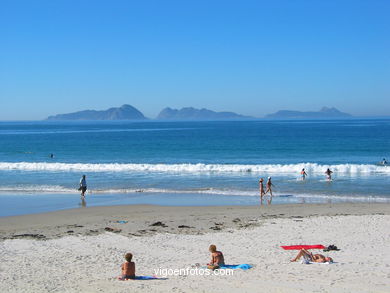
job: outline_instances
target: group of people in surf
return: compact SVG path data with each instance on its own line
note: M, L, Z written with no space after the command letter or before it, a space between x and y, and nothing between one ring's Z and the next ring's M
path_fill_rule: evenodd
M259 188L260 194L261 204L263 204L263 198L268 192L270 195L270 196L268 200L267 199L268 204L271 204L273 195L272 192L272 187L274 187L274 186L271 180L273 178L269 177L268 178L266 185L266 189L264 192L264 187L263 182L264 182L263 178L260 178L259 183ZM328 167L327 170L325 172L327 180L328 181L332 181L332 175L333 171L331 171ZM305 173L305 168L303 168L300 173L302 181L303 180L305 180L307 175L306 171Z
M332 175L333 171L331 171L328 167L327 170L325 172L327 180L330 181L332 180ZM301 177L302 181L306 179L307 173L306 174L305 169L304 167L301 171Z

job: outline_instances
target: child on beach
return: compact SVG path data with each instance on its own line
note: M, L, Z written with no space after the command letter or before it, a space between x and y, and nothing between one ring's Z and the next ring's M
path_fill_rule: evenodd
M121 267L122 272L121 276L118 277L119 280L123 280L134 279L135 277L135 264L132 260L133 255L130 253L126 253L125 256L126 262L123 263Z
M211 259L210 263L207 264L208 269L214 270L219 268L221 266L225 266L224 257L222 253L223 252L217 251L216 245L210 245L209 250L211 254Z

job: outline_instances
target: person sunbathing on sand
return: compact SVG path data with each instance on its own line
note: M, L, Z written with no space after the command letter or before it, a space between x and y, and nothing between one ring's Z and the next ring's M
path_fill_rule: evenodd
M208 268L213 270L217 269L221 266L223 266L225 265L223 253L219 251L218 252L215 245L210 245L209 250L211 254L211 261L207 265Z
M135 277L135 264L132 260L133 255L130 253L126 253L125 256L126 262L123 263L121 267L122 272L121 276L118 277L119 280L123 280L134 279Z
M333 259L330 257L325 257L324 255L318 254L313 254L307 250L305 249L301 249L298 254L294 259L291 259L291 262L294 262L298 260L302 257L306 260L310 261L311 262L323 263L328 262L333 262Z

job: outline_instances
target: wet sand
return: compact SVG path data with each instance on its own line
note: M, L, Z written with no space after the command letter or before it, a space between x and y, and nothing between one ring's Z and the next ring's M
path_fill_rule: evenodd
M68 235L95 235L106 232L105 228L121 229L116 232L123 235L138 236L160 233L191 234L201 234L232 229L242 229L261 225L263 220L277 218L290 218L296 221L303 217L347 215L359 215L390 214L390 204L379 204L341 203L339 204L301 204L279 205L247 206L230 206L176 207L149 205L136 205L93 207L64 210L39 214L5 217L0 217L0 239L19 238L32 238L47 239L58 238ZM118 221L127 221L127 223L118 223ZM154 224L159 221L163 224Z

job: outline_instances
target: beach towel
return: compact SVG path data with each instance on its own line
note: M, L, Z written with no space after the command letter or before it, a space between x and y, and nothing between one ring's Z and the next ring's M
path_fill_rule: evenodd
M280 246L285 250L292 250L309 249L323 249L326 247L322 245L292 245L290 246Z
M247 270L251 268L252 268L252 266L248 264L241 264L237 265L228 265L220 266L219 269L238 269Z
M322 263L309 261L305 259L304 258L301 262L301 264L320 264L324 265L325 264L330 265L328 264L332 264L335 262L328 262Z
M154 276L137 276L133 279L136 280L151 280L160 279Z

